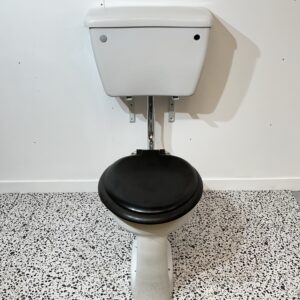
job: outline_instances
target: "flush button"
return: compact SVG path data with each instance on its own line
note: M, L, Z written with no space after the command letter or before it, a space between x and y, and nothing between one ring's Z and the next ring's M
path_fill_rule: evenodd
M100 41L104 43L107 41L107 36L105 35L101 35L100 37Z
M194 40L196 40L196 41L200 39L200 35L199 34L195 34L197 35L194 35Z

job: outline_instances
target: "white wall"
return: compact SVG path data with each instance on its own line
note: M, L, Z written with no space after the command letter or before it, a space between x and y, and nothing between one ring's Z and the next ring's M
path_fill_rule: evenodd
M100 3L93 0L31 0L25 1L1 0L0 16L0 192L27 191L96 191L96 183L101 173L112 161L146 145L146 125L143 113L144 102L137 105L138 116L135 124L129 124L126 108L121 102L105 95L96 68L89 39L88 31L83 25L85 14L89 7ZM215 22L212 30L207 61L196 95L181 102L177 108L177 121L172 125L167 122L167 103L162 101L162 108L158 109L157 144L186 159L196 167L210 188L231 189L291 188L300 190L300 100L300 1L265 0L157 1L138 1L129 2L169 4L198 4L208 7L215 16ZM106 5L117 5L126 1L106 0ZM160 141L163 135L164 144Z

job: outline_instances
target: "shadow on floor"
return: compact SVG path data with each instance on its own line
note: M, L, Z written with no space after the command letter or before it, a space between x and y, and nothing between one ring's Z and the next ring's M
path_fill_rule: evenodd
M295 197L299 205L300 205L300 191L296 191L294 192L293 193L294 198Z
M174 264L174 275L180 276L183 272L185 277L193 278L193 275L212 269L216 268L232 258L238 250L240 244L242 243L244 230L248 219L244 215L243 210L238 210L238 204L231 201L230 197L213 197L208 193L199 204L196 209L191 221L170 236L170 241L172 245Z

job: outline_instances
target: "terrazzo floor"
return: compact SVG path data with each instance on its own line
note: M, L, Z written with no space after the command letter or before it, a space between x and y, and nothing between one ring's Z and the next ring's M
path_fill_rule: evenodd
M66 194L0 194L0 299L104 299L131 299L130 284L130 263L132 235L117 227L95 193L70 193ZM191 221L170 236L172 246L174 267L174 292L173 299L207 299L211 300L244 299L279 299L300 300L300 205L290 191L266 191L264 192L206 192L198 206Z

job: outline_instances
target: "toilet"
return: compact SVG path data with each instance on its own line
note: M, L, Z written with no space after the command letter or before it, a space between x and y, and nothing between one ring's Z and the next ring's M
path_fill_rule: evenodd
M104 90L109 96L122 98L133 104L137 95L147 97L148 121L148 149L138 149L132 154L119 159L106 169L99 180L98 191L101 200L119 225L136 236L132 244L131 280L133 300L171 300L173 287L172 270L172 250L167 238L170 233L186 223L192 215L193 210L201 198L203 190L202 180L196 169L183 159L170 154L163 149L155 149L154 128L155 119L154 106L160 104L162 97L156 100L155 96L164 96L170 100L169 122L175 122L175 112L174 107L179 98L192 95L196 89L205 59L212 18L211 14L206 8L192 7L100 7L91 8L86 17L86 25L89 29L93 51Z

